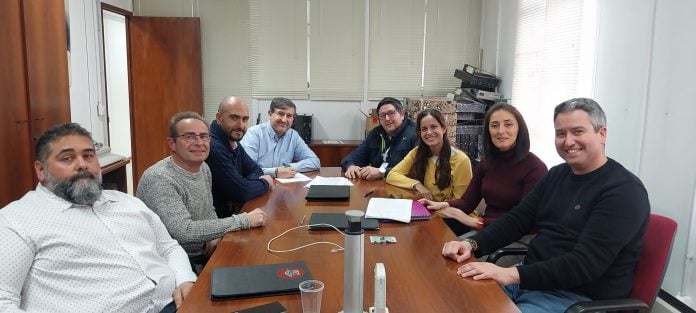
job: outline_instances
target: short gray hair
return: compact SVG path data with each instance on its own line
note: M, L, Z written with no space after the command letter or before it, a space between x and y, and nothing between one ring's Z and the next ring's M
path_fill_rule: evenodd
M196 112L187 111L185 112L181 112L177 113L170 119L169 124L169 138L175 139L177 135L177 131L176 127L178 123L182 120L187 119L195 119L199 120L205 124L208 129L209 127L208 123Z
M602 127L606 127L606 116L603 110L595 100L588 98L572 98L574 99L567 100L557 105L554 110L554 122L560 113L565 113L577 110L585 111L589 116L595 132L600 130Z

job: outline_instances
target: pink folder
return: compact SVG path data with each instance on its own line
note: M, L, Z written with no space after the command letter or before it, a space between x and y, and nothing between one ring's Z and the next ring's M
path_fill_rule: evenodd
M424 205L419 202L413 199L411 215L411 220L427 220L429 219L431 215L429 211Z

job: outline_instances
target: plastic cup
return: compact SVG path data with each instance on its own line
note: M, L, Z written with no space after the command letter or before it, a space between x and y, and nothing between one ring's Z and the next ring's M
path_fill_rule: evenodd
M324 283L318 280L308 280L300 283L299 287L301 294L303 313L320 313L321 309L322 294L324 287Z

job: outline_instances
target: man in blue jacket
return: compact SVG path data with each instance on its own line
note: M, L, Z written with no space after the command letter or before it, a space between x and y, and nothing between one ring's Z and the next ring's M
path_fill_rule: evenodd
M247 104L241 97L226 97L221 103L216 114L216 120L211 123L210 130L211 134L210 153L206 161L212 173L212 193L216 212L219 218L228 217L238 212L244 202L263 194L273 186L273 178L268 175L264 175L262 170L256 162L249 157L239 142L246 132L249 116Z
M379 102L377 108L380 125L371 131L361 145L342 160L341 165L347 178L359 178L369 180L376 180L383 179L391 169L403 159L405 155L417 145L416 127L414 122L406 118L404 109L399 100L391 97L386 97Z

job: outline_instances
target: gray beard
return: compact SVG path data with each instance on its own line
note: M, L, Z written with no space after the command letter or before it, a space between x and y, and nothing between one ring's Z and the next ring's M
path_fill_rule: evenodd
M82 171L66 180L62 180L54 177L46 170L43 171L46 177L45 183L45 187L61 198L75 204L92 206L100 197L102 192L102 177L100 173L96 176L87 171Z

